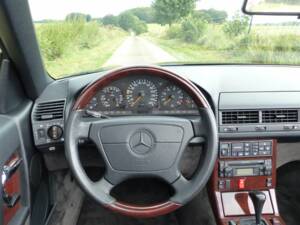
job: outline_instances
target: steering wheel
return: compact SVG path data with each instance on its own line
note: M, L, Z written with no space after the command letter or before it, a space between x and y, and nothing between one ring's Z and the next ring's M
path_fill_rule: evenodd
M98 202L112 210L128 216L139 217L153 217L169 213L184 205L204 188L211 174L216 161L218 140L216 123L214 114L203 94L192 82L164 69L153 67L128 67L110 72L85 88L76 101L67 121L65 133L65 145L66 155L75 177L85 192ZM176 84L189 94L195 102L199 110L199 119L197 123L184 118L161 116L143 116L100 119L84 117L84 109L96 93L111 82L130 75L133 71L160 77ZM110 191L117 185L128 179L138 177L154 177L162 179L174 188L174 194L168 201L154 205L144 206L131 205L117 200L110 195ZM78 151L78 142L79 138L89 138L95 143L105 162L106 172L100 181L94 182L89 179L80 163ZM198 167L190 180L186 179L180 172L179 163L184 151L190 142L196 139L204 141L204 147Z

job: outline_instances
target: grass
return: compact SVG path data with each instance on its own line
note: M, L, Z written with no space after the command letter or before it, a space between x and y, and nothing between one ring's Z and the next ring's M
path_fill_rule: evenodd
M226 37L222 30L222 25L210 25L207 28L203 36L195 43L188 43L179 38L172 38L168 37L168 26L151 25L148 27L149 31L145 37L156 43L162 48L175 57L179 62L202 63L243 63L272 64L300 64L300 44L299 40L300 36L300 26L276 26L258 25L253 27L250 34L246 33L237 37L232 38Z
M94 22L85 23L85 22L57 22L53 23L37 24L36 30L41 50L45 65L49 74L56 79L83 72L97 70L106 62L122 42L128 34L124 31L118 28L105 26L100 25Z

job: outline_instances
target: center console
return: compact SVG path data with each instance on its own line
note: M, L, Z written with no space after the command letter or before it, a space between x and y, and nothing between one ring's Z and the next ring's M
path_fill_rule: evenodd
M233 141L221 140L219 147L219 155L210 183L210 196L219 225L254 225L259 224L255 219L261 220L261 224L272 225L285 225L279 214L275 192L276 178L276 155L277 151L276 147L277 143L276 140L243 140Z

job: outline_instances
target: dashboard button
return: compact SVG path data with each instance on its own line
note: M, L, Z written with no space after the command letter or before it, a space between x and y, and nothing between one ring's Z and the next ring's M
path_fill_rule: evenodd
M45 129L41 129L43 128L37 130L38 139L42 139L46 138L46 134Z
M50 139L54 140L58 140L62 137L63 133L63 131L62 127L61 127L57 125L54 125L49 128L47 133L50 138Z

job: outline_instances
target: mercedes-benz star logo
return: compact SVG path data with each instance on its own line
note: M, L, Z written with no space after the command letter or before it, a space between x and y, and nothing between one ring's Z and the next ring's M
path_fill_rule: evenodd
M145 154L151 150L153 146L153 138L151 133L145 130L139 130L132 135L130 139L130 143L129 143L132 150L133 151L138 154Z

